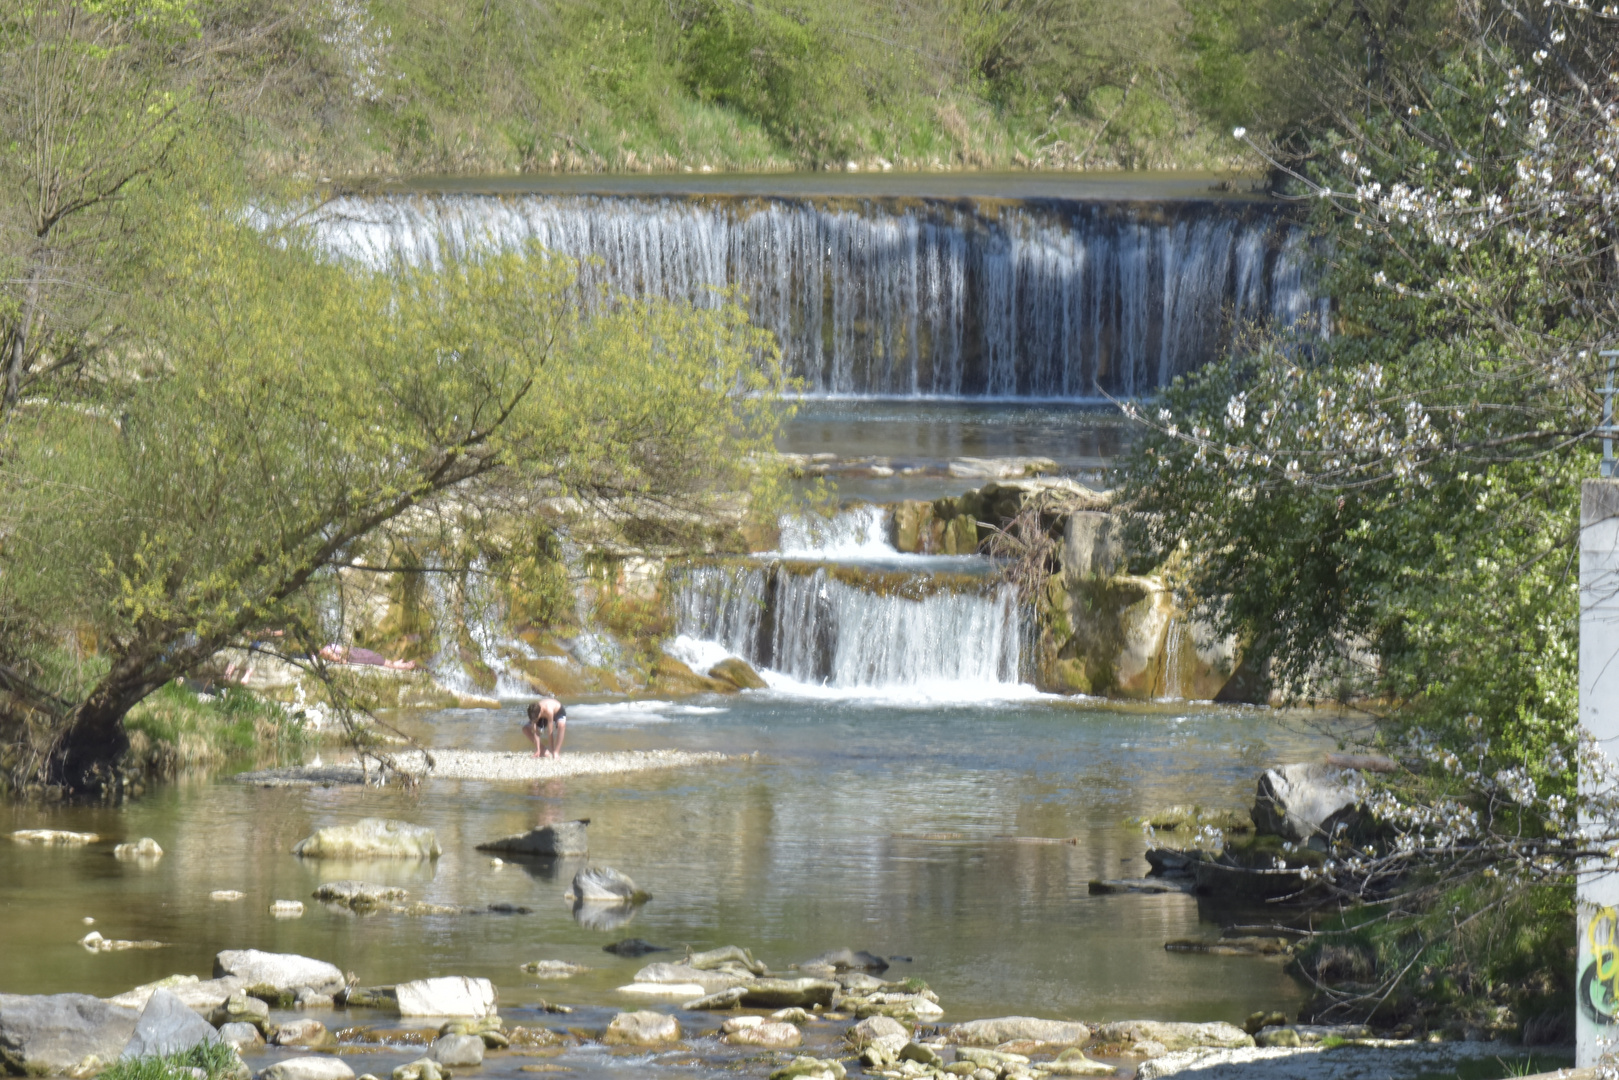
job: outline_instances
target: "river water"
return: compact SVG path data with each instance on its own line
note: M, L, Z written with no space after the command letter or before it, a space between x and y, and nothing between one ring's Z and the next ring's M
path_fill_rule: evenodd
M356 788L268 789L216 781L179 782L120 807L0 807L0 832L36 827L90 830L117 841L152 835L167 853L152 866L114 860L108 844L73 850L0 844L0 991L30 993L77 991L108 995L177 972L208 976L216 950L247 947L324 957L372 984L452 973L492 978L505 1008L546 998L586 1006L630 1006L615 990L644 962L604 954L602 945L628 935L671 946L743 945L777 969L841 946L912 958L894 970L923 977L938 991L948 1020L1017 1013L1094 1021L1137 1017L1238 1020L1259 1008L1293 1011L1303 992L1275 961L1165 953L1169 938L1218 935L1222 916L1181 895L1089 896L1090 879L1144 875L1144 837L1123 819L1173 803L1244 806L1263 765L1320 753L1312 739L1270 711L1203 706L1131 706L1051 699L896 704L827 692L822 698L765 692L679 703L611 702L570 706L569 751L669 747L759 754L743 763L535 784L429 781L418 795ZM475 843L574 816L590 818L592 858L626 872L655 896L626 927L600 931L575 923L562 897L574 867L493 866ZM394 817L434 827L445 850L436 864L302 862L289 849L315 827L371 815ZM503 900L532 907L532 914L414 917L331 912L309 896L321 881L355 877L405 885L414 899L474 906ZM420 714L405 722L441 746L520 749L518 708ZM162 950L93 955L76 944L88 916L105 937L169 942ZM517 965L544 957L579 962L595 970L565 983L531 984ZM309 910L300 920L275 920L267 912L273 899L303 899ZM219 888L248 894L236 904L208 899ZM1032 843L1015 838L1074 839L1074 844Z

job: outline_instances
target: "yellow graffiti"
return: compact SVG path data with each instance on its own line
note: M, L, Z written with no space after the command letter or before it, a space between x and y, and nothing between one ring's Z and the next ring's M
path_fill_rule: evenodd
M1605 907L1597 911L1587 926L1587 935L1590 952L1595 965L1597 981L1610 984L1619 973L1619 911L1612 907Z

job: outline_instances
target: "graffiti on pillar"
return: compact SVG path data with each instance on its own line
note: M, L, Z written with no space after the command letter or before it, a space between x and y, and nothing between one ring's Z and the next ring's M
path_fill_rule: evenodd
M1578 998L1580 1009L1587 1019L1596 1024L1612 1025L1619 1021L1619 909L1603 906L1593 914L1586 927L1586 943L1589 960L1580 976Z

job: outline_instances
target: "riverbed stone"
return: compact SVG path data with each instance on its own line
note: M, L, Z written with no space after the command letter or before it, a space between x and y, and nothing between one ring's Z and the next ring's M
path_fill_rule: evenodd
M739 689L767 689L769 684L746 662L736 657L730 657L712 666L707 673L710 678L729 683Z
M900 1050L898 1056L900 1061L913 1061L927 1068L938 1068L943 1066L944 1062L942 1057L935 1049L913 1041L905 1044Z
M1116 1070L1113 1066L1089 1058L1078 1048L1070 1048L1060 1053L1054 1061L1042 1063L1039 1067L1044 1071L1053 1075L1066 1076L1112 1076Z
M205 1020L169 990L159 989L149 999L121 1056L128 1057L164 1056L179 1053L200 1044L221 1041L212 1024Z
M744 985L740 1002L744 1007L766 1009L793 1007L812 1008L817 1005L829 1007L840 988L837 983L829 980L802 978L798 979L759 979Z
M556 857L588 854L587 818L536 827L526 832L512 835L478 845L477 850L523 855Z
M953 1025L944 1033L948 1042L962 1046L991 1047L1007 1042L1025 1039L1061 1045L1078 1045L1088 1040L1092 1034L1091 1027L1081 1022L1061 1021L1018 1016L970 1021Z
M330 826L320 829L294 846L293 853L306 858L327 859L363 859L380 858L435 859L441 855L441 848L432 829L392 819L367 818L350 824Z
M849 1028L845 1036L846 1041L857 1050L863 1048L880 1039L889 1040L898 1039L901 1047L910 1037L910 1027L893 1018L879 1015L863 1019Z
M210 1013L209 1020L217 1026L239 1022L250 1023L263 1032L269 1025L269 1007L266 1002L237 989L225 1001Z
M112 1063L129 1043L140 1015L137 1010L115 1005L81 993L31 996L0 994L0 1067L13 1072L61 1074Z
M272 1042L281 1046L316 1048L323 1048L334 1045L336 1040L332 1034L321 1021L310 1018L300 1018L284 1022L279 1025Z
M1028 1063L1030 1059L1026 1056L1012 1052L972 1046L960 1046L956 1051L957 1058L977 1065L997 1068L1003 1066Z
M788 1049L800 1046L803 1040L802 1034L798 1027L790 1023L771 1021L743 1027L726 1035L724 1041L731 1045L750 1046L773 1049Z
M120 860L154 859L160 858L164 853L162 848L153 838L143 837L137 841L118 844L114 849L114 856Z
M483 1017L495 1013L496 993L489 979L460 976L449 976L401 983L394 988L399 1010L402 1016Z
M603 866L588 866L577 872L572 881L572 896L577 900L588 902L603 902L617 904L638 904L650 899L650 895L639 889L633 880L614 868Z
M229 1022L218 1027L218 1034L221 1040L240 1051L254 1049L264 1045L265 1041L258 1028L252 1024L244 1022Z
M240 979L248 988L264 987L293 999L299 990L307 987L321 993L335 994L345 987L345 979L342 971L330 963L294 954L270 953L252 949L220 951L215 957L214 972L216 978L232 977Z
M446 1034L433 1041L428 1055L445 1067L469 1067L480 1066L483 1062L485 1047L484 1041L476 1035L466 1034Z
M13 842L38 846L83 846L99 842L100 836L96 833L61 830L37 829L12 831L9 835Z
M519 969L535 978L551 980L568 978L589 971L589 967L559 960L538 960L521 965Z
M676 1017L652 1011L645 1010L631 1013L618 1013L610 1022L603 1036L603 1042L609 1045L653 1045L679 1040L682 1030Z
M397 1067L391 1072L391 1080L442 1080L443 1072L441 1065L430 1057L424 1057Z
M846 1071L841 1063L835 1060L820 1059L808 1056L798 1056L788 1064L770 1073L770 1080L845 1080Z
M1354 795L1343 779L1344 769L1313 763L1285 764L1266 770L1258 779L1255 801L1250 811L1257 833L1280 836L1289 841L1304 842L1319 834L1328 818L1355 805Z
M811 1014L801 1007L789 1007L770 1013L770 1019L778 1021L800 1024L807 1022L811 1019Z
M1125 1044L1152 1042L1161 1044L1171 1052L1201 1047L1229 1048L1254 1046L1254 1039L1240 1028L1225 1022L1197 1023L1146 1021L1120 1021L1106 1024L1097 1029L1096 1035L1102 1042Z
M326 1055L289 1058L278 1062L261 1071L258 1075L258 1080L353 1080L355 1075L351 1067L340 1058Z
M364 909L378 907L396 901L402 901L408 898L408 892L404 888L371 883L360 880L348 879L321 884L312 894L315 899L330 903L335 903L355 909Z
M887 970L889 966L888 962L883 958L864 950L855 951L845 947L825 953L806 963L816 965L829 966L836 972L881 972Z

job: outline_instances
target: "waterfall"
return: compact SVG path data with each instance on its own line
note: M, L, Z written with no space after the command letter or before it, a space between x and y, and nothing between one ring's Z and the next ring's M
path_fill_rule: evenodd
M1185 624L1179 616L1171 616L1166 631L1166 640L1164 654L1164 680L1162 697L1167 700L1185 700L1184 673L1189 659L1185 654L1190 645Z
M719 643L726 651L799 683L836 688L882 690L1015 687L1020 684L1021 612L1014 588L990 581L964 589L942 586L925 575L892 575L906 580L900 588L865 587L844 579L836 567L790 563L697 565L676 576L673 602L677 632L695 640Z
M786 557L825 559L853 559L899 555L888 539L888 509L882 506L866 505L839 512L829 518L806 514L785 515L780 519L778 553Z
M505 611L490 584L480 559L463 576L453 579L438 573L425 575L428 597L431 603L437 649L427 668L437 683L462 696L487 696L491 693L500 698L534 697L534 691L526 679L509 665L513 657L538 658L532 647L504 632ZM493 684L468 672L462 649L469 642L478 664L493 677Z
M371 266L436 262L445 256L533 242L580 261L581 284L636 295L714 303L719 289L740 288L754 321L777 334L791 370L813 395L1054 399L1141 396L1209 359L1242 321L1287 326L1325 315L1325 303L1308 289L1309 243L1301 228L1265 204L1195 200L1149 204L1068 200L873 199L442 194L343 198L324 206L316 231L329 249Z

